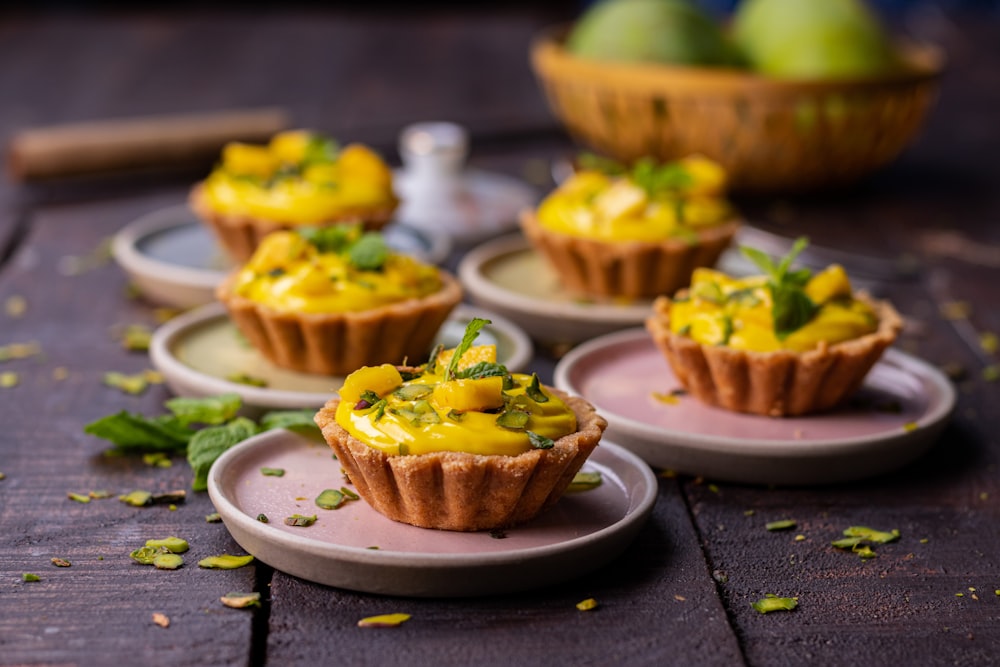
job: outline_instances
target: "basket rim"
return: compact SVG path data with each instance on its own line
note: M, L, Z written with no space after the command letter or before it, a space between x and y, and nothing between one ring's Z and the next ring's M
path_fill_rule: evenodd
M651 88L670 88L671 92L764 93L777 95L834 92L844 93L876 89L901 88L932 82L940 77L945 67L945 52L936 45L896 39L896 46L907 66L904 70L876 77L819 80L773 78L733 67L683 66L658 63L604 61L577 57L567 51L563 43L571 24L561 24L544 28L533 38L530 49L531 61L537 75L545 79L571 77L605 82L615 87L647 90Z

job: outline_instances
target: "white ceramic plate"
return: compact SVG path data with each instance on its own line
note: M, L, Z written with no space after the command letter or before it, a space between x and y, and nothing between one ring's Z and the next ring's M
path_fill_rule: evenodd
M606 333L641 324L651 312L651 301L640 301L624 304L584 301L567 292L560 284L554 272L540 255L533 250L527 240L519 235L511 235L481 245L467 254L459 265L459 275L472 300L513 320L535 339L547 343L577 343Z
M328 446L289 431L277 430L258 435L228 450L213 464L207 484L212 501L234 539L251 555L285 573L322 584L371 593L424 597L456 597L506 593L559 583L598 568L618 556L635 537L651 511L657 494L657 482L648 467L636 456L613 444L601 442L582 470L601 472L602 484L595 489L565 495L556 505L526 524L506 530L502 539L488 532L466 533L425 529L395 522L373 511L363 500L349 502L335 510L322 510L313 501L325 489L340 489L346 482ZM310 527L288 527L282 519L297 513L319 517ZM261 467L285 469L282 477L263 476ZM269 519L266 524L256 519L262 513Z
M155 368L162 373L167 384L179 396L207 396L230 392L240 393L247 408L254 409L283 409L318 408L334 395L343 382L343 377L314 375L279 368L268 361L241 336L221 304L211 304L177 317L155 330L150 346L150 358ZM501 317L478 308L460 305L452 313L441 329L436 341L453 348L460 341L467 323L472 317L484 317L492 322L481 331L477 343L497 345L497 359L512 371L524 370L533 356L532 342L518 327ZM267 382L263 388L229 379L239 375L248 376Z
M215 301L214 288L233 266L219 247L211 233L193 214L186 205L177 205L148 213L122 228L112 240L112 254L142 294L153 302L181 308L190 308ZM447 236L394 223L382 229L387 242L393 249L410 254L426 262L436 264L442 262L451 250L451 243Z
M518 215L522 209L533 207L537 201L537 193L532 187L517 179L503 174L467 168L460 175L457 191L435 199L426 194L415 191L419 184L404 169L394 172L394 186L401 200L396 219L412 227L431 233L445 234L458 244L475 243L518 228Z
M666 401L661 397L680 387L668 364L645 330L629 330L601 337L572 350L555 368L555 386L588 399L609 422L606 435L655 466L726 481L792 485L830 483L865 478L897 468L922 455L937 440L955 404L955 392L949 380L932 365L890 348L870 372L857 396L841 408L819 415L790 418L773 418L735 413L703 404L688 394Z

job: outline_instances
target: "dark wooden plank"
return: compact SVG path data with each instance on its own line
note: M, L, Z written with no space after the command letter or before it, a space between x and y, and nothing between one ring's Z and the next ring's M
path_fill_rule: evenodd
M24 315L14 318L0 310L0 344L38 342L41 356L0 363L0 372L17 372L18 386L0 389L0 469L7 477L0 481L0 598L0 663L13 664L42 662L52 664L247 664L251 648L251 615L223 607L217 598L232 590L253 590L255 568L230 571L202 570L195 564L203 557L224 552L242 553L221 524L207 524L204 517L214 510L206 494L192 494L172 512L166 507L131 508L114 498L82 504L69 500L66 493L106 489L115 495L137 489L161 492L190 486L190 469L180 456L169 469L146 466L139 457L104 457L105 443L83 433L83 424L123 409L152 415L162 413L166 390L156 386L140 396L128 396L101 384L104 371L138 372L150 366L146 355L125 352L113 334L114 327L134 322L153 323L151 308L125 298L125 276L110 261L75 276L59 273L66 257L88 255L104 238L141 213L181 199L176 191L118 203L43 209L34 215L30 236L5 271L0 286L0 305L16 294L28 302ZM133 564L128 553L151 538L180 535L191 543L184 568L169 573ZM172 621L167 630L152 623L153 612L165 613ZM55 556L71 561L71 568L57 568L49 560ZM39 574L40 583L21 582L24 572ZM65 368L65 380L54 375Z
M736 638L730 629L675 480L663 479L653 516L634 544L617 560L594 573L565 584L533 592L498 597L452 600L406 599L359 594L316 585L276 572L272 581L267 662L282 665L333 664L424 665L510 664L515 665L580 664L585 665L742 664L742 658ZM356 628L357 620L372 615L400 611L413 615L410 621L395 629ZM599 608L587 613L575 609L576 603L591 596L599 602Z

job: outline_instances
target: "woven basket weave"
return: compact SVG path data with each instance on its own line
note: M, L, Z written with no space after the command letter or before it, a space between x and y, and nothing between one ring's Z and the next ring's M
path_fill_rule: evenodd
M616 63L577 58L566 51L560 42L565 29L552 29L536 39L532 47L532 63L552 109L574 138L602 154L627 162L646 156L666 160L701 153L726 167L733 191L781 192L832 186L851 182L896 158L917 132L935 98L943 57L936 48L909 46L901 49L905 70L879 79L834 81L792 81L767 78L737 70L679 67L656 64Z

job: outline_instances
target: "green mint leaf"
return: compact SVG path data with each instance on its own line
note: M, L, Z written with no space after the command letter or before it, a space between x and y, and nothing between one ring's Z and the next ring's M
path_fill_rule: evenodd
M772 315L776 338L783 341L789 335L809 322L815 314L818 308L808 296L799 288L783 288L772 285Z
M350 262L356 267L362 270L375 271L381 269L387 260L390 252L381 234L374 232L367 232L349 250Z
M321 437L321 432L314 420L315 410L310 409L290 410L268 412L260 419L261 431L284 428L306 436L316 438Z
M678 163L674 162L658 165L652 159L644 158L636 162L630 175L631 180L644 189L650 197L679 192L689 187L692 183L692 178L688 170Z
M302 164L307 165L321 163L329 163L335 161L338 155L339 149L339 144L331 138L316 134L312 134L306 146L303 157Z
M183 452L194 432L187 428L175 417L166 415L151 419L124 411L104 417L88 424L84 428L84 432L109 441L118 449L133 452Z
M791 250L781 259L778 268L777 282L782 282L787 274L793 262L797 257L805 248L809 242L807 237L799 237L794 243Z
M544 403L549 401L549 397L545 394L541 388L540 382L537 373L533 373L531 379L529 386L525 390L526 395L537 403Z
M234 445L258 433L258 426L250 419L243 417L239 417L224 425L208 427L197 432L188 445L187 459L194 473L192 488L196 491L203 491L207 489L207 478L211 466L218 457Z
M478 379L495 376L504 377L509 374L507 368L502 364L484 361L477 363L470 367L456 372L456 379Z
M304 227L298 230L298 234L315 247L321 253L331 253L338 254L344 251L361 236L361 225L345 224L337 224L324 227Z
M456 378L456 370L460 360L472 345L481 330L487 325L491 323L490 319L474 318L467 325L462 340L456 348L453 355L450 360L444 376L445 380L451 380Z
M194 423L213 425L221 424L235 417L243 403L239 393L227 393L219 395L201 398L194 398L178 397L167 400L165 405L184 426Z
M774 279L777 274L777 269L770 256L756 248L745 246L740 246L740 250L744 256L757 266L758 269L769 278Z

